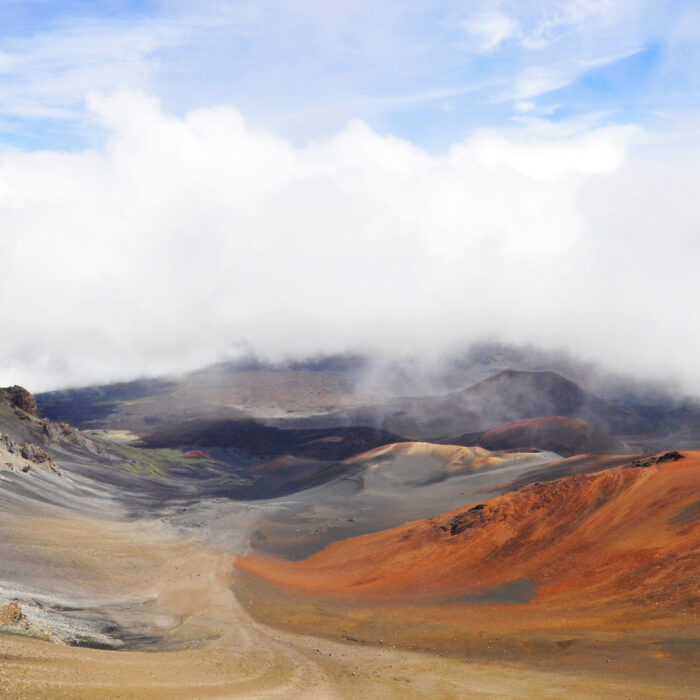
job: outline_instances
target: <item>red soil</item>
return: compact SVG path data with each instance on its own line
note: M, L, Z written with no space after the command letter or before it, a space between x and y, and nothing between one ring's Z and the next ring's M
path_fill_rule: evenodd
M211 455L207 451L201 450L193 450L186 452L183 456L188 459L212 459Z
M417 603L453 603L515 581L528 581L537 595L531 602L516 607L566 610L567 615L585 619L584 611L605 608L608 618L673 619L691 623L700 600L700 450L685 452L680 460L568 477L553 482L533 485L473 507L460 509L428 520L410 522L396 528L335 543L306 560L291 562L256 556L239 557L236 567L290 593L336 600Z
M319 463L317 460L304 459L289 455L285 455L275 459L259 464L252 468L253 472L264 474L277 473L295 469L299 471L312 469L317 471Z

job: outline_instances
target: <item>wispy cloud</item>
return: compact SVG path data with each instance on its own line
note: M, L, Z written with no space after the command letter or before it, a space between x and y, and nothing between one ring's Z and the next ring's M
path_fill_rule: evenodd
M450 87L439 88L402 94L391 94L374 97L364 97L344 102L334 103L290 113L277 115L274 121L278 124L286 122L299 122L310 119L316 120L320 118L332 116L337 117L346 117L350 114L359 114L365 116L371 116L378 113L406 109L427 103L441 102L441 107L445 106L445 101L454 98L482 92L496 86L496 81L489 81Z
M539 97L572 84L583 75L656 41L663 49L657 60L674 62L675 75L682 75L675 58L688 50L692 11L680 0L669 0L667 8L647 0L494 0L465 3L420 1L380 3L361 0L324 3L319 0L273 0L263 3L246 0L199 2L195 13L186 2L156 2L149 13L124 11L116 17L100 13L103 3L67 5L64 13L58 10L34 32L13 32L11 22L3 28L0 4L0 121L8 125L25 119L24 130L31 131L30 120L54 119L56 133L73 121L73 130L85 128L85 98L89 92L128 88L153 92L178 114L201 104L233 103L264 123L291 130L305 140L341 127L343 122L356 117L373 120L374 125L420 139L431 127L436 138L450 128L451 133L441 137L444 145L469 129L499 120L505 124L518 110L516 103L533 102L542 116L549 108ZM605 93L609 114L615 114L615 90ZM512 102L509 109L494 109L493 104ZM306 127L293 115L310 116ZM49 132L37 126L36 133L45 138ZM427 126L428 108L435 126ZM663 85L656 90L659 103L663 94ZM661 112L664 105L654 103L653 109ZM450 115L442 108L449 99ZM331 121L323 129L322 117Z
M40 118L75 119L84 116L86 95L93 91L127 88L153 90L153 74L158 70L163 53L199 41L204 34L226 27L230 31L242 26L242 16L227 13L223 15L191 15L172 18L137 16L128 19L81 16L59 21L49 29L27 36L2 38L0 54L0 111L5 119Z
M640 53L643 49L636 47L613 55L603 55L595 57L577 57L567 61L563 61L556 65L540 65L528 67L515 74L511 85L506 91L495 97L500 100L513 100L520 102L560 89L572 83L593 68L599 68L610 65Z
M467 40L457 44L463 48L472 50L478 53L495 51L507 40L530 50L541 50L585 28L586 24L604 20L619 13L619 6L609 0L545 0L538 2L527 0L496 0L489 2L478 2L472 5L471 11L459 22L459 26L467 36ZM628 10L632 9L634 0L626 4Z
M520 38L522 45L530 49L541 49L563 39L579 29L587 22L604 19L617 12L620 3L616 3L612 0L546 0L538 4L539 12L532 18L530 28L522 32ZM627 3L629 10L636 3L632 0Z
M477 53L491 52L499 48L504 41L514 38L520 38L520 26L515 18L497 11L491 11L477 14L459 23L467 36L467 40L455 43L457 47L472 50Z

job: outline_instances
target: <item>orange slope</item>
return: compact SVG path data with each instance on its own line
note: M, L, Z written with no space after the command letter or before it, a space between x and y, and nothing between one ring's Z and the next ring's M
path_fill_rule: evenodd
M628 613L677 618L692 615L700 599L700 451L687 451L676 461L616 469L591 475L579 475L544 484L536 484L476 506L464 508L427 520L408 523L393 529L338 542L306 560L290 562L257 556L238 558L236 567L279 588L304 595L342 600L429 603L475 603L494 590L508 590L506 585L525 581L534 594L529 606L572 610L611 605L616 616Z

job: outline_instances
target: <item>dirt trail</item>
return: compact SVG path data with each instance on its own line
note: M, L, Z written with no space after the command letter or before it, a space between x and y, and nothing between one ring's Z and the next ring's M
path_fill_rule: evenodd
M40 562L46 591L56 590L64 599L70 594L81 600L121 602L115 619L122 625L133 624L141 614L162 638L148 651L109 651L67 646L5 632L0 634L0 698L25 699L139 698L298 698L326 700L336 698L457 698L630 697L630 688L604 679L547 673L506 664L472 663L396 649L344 644L274 630L253 620L241 607L231 589L233 555L203 548L192 540L185 541L160 523L122 523L83 518L26 518L4 514L0 518L0 537L14 548L16 561ZM634 698L673 697L661 688L647 688L634 691ZM75 575L68 587L67 570Z

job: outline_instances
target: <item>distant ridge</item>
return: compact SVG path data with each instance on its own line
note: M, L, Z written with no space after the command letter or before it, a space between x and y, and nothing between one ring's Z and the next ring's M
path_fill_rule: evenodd
M504 369L469 386L448 393L410 396L382 396L362 393L355 383L364 368L359 358L333 358L277 365L222 363L178 378L145 380L38 395L40 413L55 420L66 420L80 427L128 430L142 436L165 435L172 427L194 421L256 421L272 428L314 430L364 426L386 431L413 440L444 442L454 436L481 434L504 424L556 416L584 421L594 430L645 452L674 447L700 447L700 404L692 399L677 401L662 392L633 393L603 398L552 370ZM589 435L585 443L594 450L617 450L599 435ZM576 440L563 440L563 456L576 449ZM480 369L490 366L481 362Z

